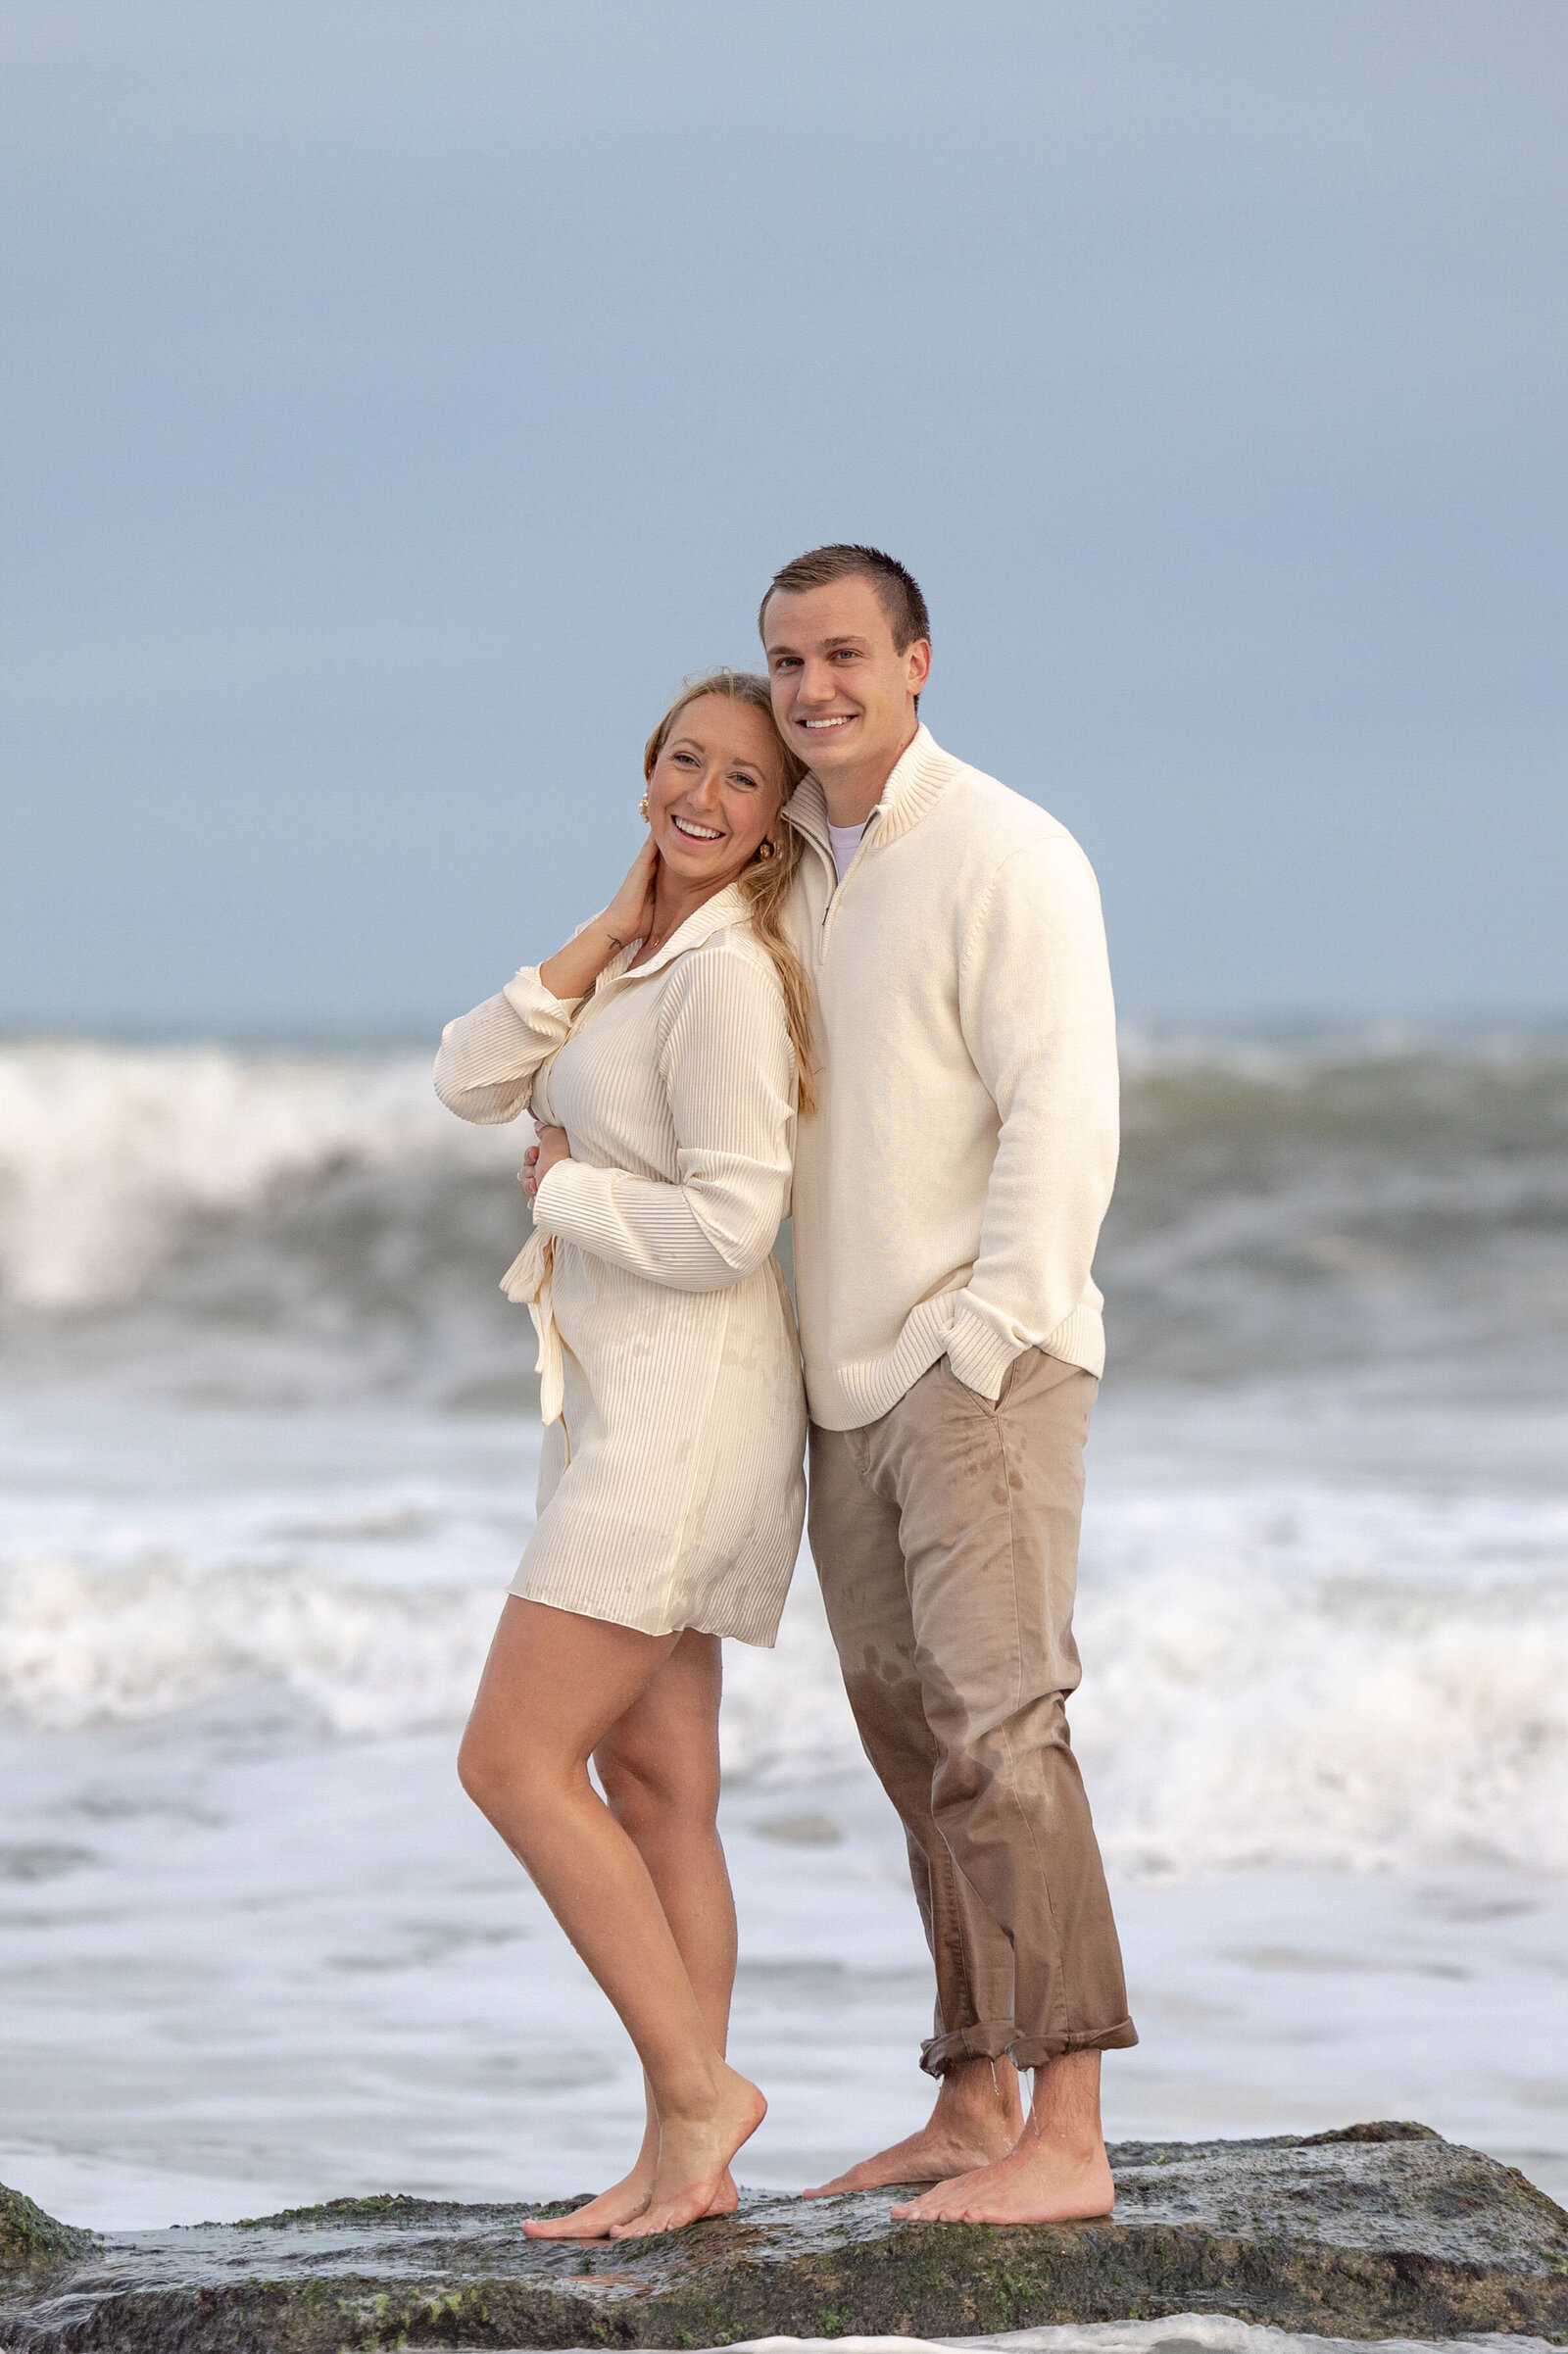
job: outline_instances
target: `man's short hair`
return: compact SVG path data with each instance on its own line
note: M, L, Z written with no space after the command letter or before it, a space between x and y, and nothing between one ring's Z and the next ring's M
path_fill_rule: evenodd
M865 578L873 589L889 622L896 650L902 656L917 638L929 642L931 633L927 606L917 582L905 566L882 551L860 544L832 544L814 549L786 564L773 577L759 609L759 630L765 637L765 607L775 593L802 593L853 575Z

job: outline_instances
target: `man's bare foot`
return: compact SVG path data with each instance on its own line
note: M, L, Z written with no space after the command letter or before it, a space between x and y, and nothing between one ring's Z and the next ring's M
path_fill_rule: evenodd
M1092 2219L1111 2213L1115 2188L1104 2152L1073 2155L1027 2137L1013 2153L1000 2161L942 2182L916 2200L891 2209L895 2221L956 2222L1018 2225Z
M766 2101L757 2086L726 2066L712 2110L701 2117L676 2117L662 2124L658 2164L648 2203L639 2214L610 2229L609 2237L617 2239L674 2231L710 2216L732 2212L739 2198L729 2172L731 2160L766 2115Z
M924 2129L859 2163L820 2186L805 2189L803 2196L811 2200L849 2192L922 2182L936 2183L1008 2156L1013 2137L1003 2125L983 2139L978 2131L966 2145L939 2130L934 2119Z
M924 2128L821 2185L804 2191L808 2199L909 2183L940 2182L1005 2158L1017 2143L1022 2122L1016 2071L1006 2059L959 2062L942 2076L933 2115Z
M1110 2213L1115 2194L1100 2123L1100 2051L1088 2050L1061 2055L1037 2069L1031 2112L1012 2152L1000 2160L942 2182L916 2200L892 2208L895 2221L960 2222L1016 2225L1086 2220Z

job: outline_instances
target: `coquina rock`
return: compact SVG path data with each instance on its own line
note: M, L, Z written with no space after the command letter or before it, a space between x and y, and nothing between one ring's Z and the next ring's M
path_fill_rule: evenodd
M889 2192L817 2202L748 2192L737 2215L653 2241L587 2245L525 2241L522 2220L557 2208L460 2205L395 2196L343 2200L251 2222L98 2236L56 2224L17 2192L0 2191L0 2345L15 2350L113 2349L115 2354L332 2354L397 2347L706 2347L765 2334L969 2334L1042 2325L1214 2311L1297 2330L1362 2338L1513 2331L1568 2342L1568 2216L1515 2171L1411 2124L1372 2124L1299 2139L1122 2144L1112 2150L1117 2210L1101 2223L1017 2229L894 2225Z

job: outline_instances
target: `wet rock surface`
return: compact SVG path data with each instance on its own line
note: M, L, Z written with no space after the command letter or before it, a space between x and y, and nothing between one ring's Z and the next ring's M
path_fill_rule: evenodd
M659 2240L591 2245L526 2242L520 2225L538 2206L470 2206L392 2196L339 2201L248 2223L98 2236L58 2225L18 2194L0 2191L0 2346L10 2349L174 2350L182 2354L321 2354L397 2347L703 2347L763 2334L959 2334L1205 2310L1323 2335L1430 2337L1506 2330L1568 2342L1568 2216L1514 2171L1414 2126L1383 2124L1302 2139L1122 2144L1112 2150L1117 2211L1103 2222L1025 2229L894 2226L889 2192L818 2202L749 2192L736 2216Z

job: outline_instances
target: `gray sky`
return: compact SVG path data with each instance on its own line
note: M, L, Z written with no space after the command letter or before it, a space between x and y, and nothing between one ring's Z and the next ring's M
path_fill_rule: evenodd
M774 565L821 538L873 539L912 565L933 607L937 670L925 710L938 739L1056 810L1096 860L1126 1011L1168 1017L1568 1012L1564 443L1568 399L1568 7L1548 0L4 0L4 816L0 850L0 1023L334 1034L425 1030L543 953L607 897L635 848L640 741L684 671L755 658L756 597Z

